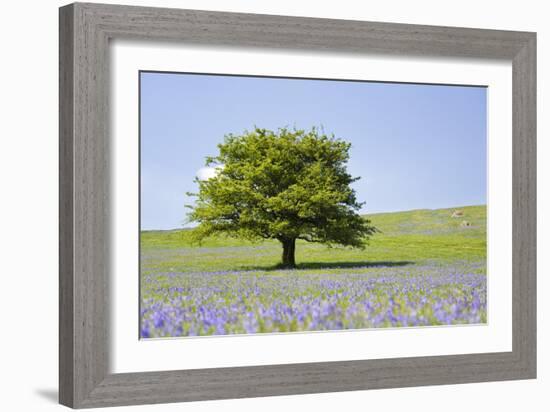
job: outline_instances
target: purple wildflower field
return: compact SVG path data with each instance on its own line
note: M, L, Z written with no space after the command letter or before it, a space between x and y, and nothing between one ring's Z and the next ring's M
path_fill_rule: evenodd
M169 273L153 276L145 276L143 280L142 319L141 334L143 338L239 334L352 329L486 323L486 275L469 273L464 266L460 271L434 265L406 268L368 268L366 273L350 273L304 274L299 271L283 271L276 273L238 272L188 273ZM470 273L479 268L472 266Z

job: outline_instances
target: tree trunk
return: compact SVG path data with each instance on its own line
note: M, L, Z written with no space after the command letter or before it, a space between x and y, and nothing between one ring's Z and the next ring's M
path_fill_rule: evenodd
M296 267L295 258L295 245L296 239L292 238L293 239L285 239L281 240L283 247L282 262L282 266L288 268L292 268Z

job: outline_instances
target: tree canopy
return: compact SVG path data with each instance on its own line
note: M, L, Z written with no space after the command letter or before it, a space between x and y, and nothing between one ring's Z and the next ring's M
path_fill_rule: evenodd
M295 247L297 239L331 245L339 245L363 248L369 238L376 230L369 221L358 214L363 204L358 201L351 184L360 178L351 176L346 169L351 144L314 128L308 131L304 130L281 128L274 131L258 128L239 135L228 134L218 148L218 155L206 158L206 165L215 168L217 172L213 177L203 180L196 179L199 189L198 193L188 194L197 198L188 216L190 220L199 223L195 233L198 239L218 233L224 233L230 236L252 240L265 239L277 239L283 246L282 264L286 267L295 267Z

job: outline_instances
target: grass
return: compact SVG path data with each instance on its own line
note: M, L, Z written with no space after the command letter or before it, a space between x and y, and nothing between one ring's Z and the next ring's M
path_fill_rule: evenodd
M341 268L414 264L421 264L432 262L449 263L459 261L477 261L484 260L486 255L486 206L469 206L459 208L428 210L427 209L392 213L374 214L365 216L382 232L372 237L367 247L363 250L339 247L329 248L323 245L298 241L296 249L296 259L299 269ZM142 272L201 272L235 270L275 270L280 260L282 249L278 241L252 242L220 236L207 239L200 246L192 243L189 229L165 231L145 231L141 232ZM462 210L463 216L457 218L451 217L454 210ZM464 221L470 222L470 226L461 226Z

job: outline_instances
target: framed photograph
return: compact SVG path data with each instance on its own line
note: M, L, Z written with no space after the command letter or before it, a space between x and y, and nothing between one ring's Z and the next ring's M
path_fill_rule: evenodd
M60 8L60 403L75 408L267 396L536 378L536 37L535 33L77 3Z

